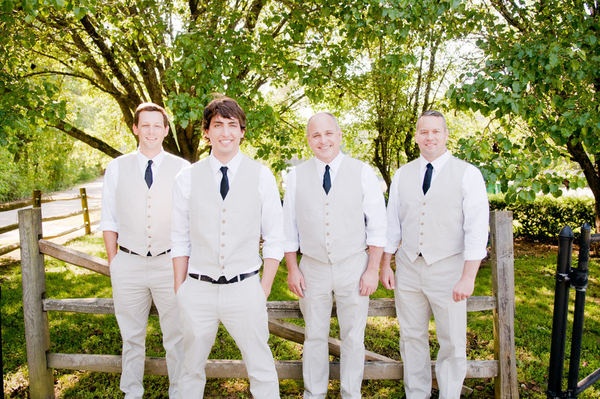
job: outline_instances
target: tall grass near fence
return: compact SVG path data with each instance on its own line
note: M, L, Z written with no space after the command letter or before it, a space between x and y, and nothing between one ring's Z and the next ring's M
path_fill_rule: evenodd
M515 336L520 398L545 398L552 318L554 275L556 267L556 249L549 246L529 248L526 252L517 246L515 256L515 287L516 295ZM0 281L2 285L2 330L5 398L26 398L27 374L21 299L21 283L20 264L14 263L0 267ZM121 341L114 315L95 315L52 312L49 316L52 347L52 352L73 353L105 353L120 354ZM54 298L96 297L111 297L110 278L46 257L47 296ZM55 370L56 398L118 398L122 396L118 390L119 374L76 372ZM587 295L581 375L585 375L600 367L600 263L594 258L590 264L590 277ZM367 349L398 360L398 327L395 318L378 317L369 319L365 340ZM492 313L469 313L469 359L493 358ZM210 379L205 396L225 398L250 398L247 381L243 379ZM372 380L363 382L363 394L364 398L403 398L402 381L380 381ZM284 360L301 359L302 345L271 336L270 344L276 358ZM240 358L239 351L225 330L220 329L210 358ZM163 376L145 376L146 398L154 399L167 398L168 379ZM151 317L147 336L147 355L152 356L164 356L157 317ZM69 245L92 255L103 256L102 238L96 235L75 240ZM285 267L282 266L277 276L270 300L289 300L295 298L287 289ZM467 380L464 384L474 389L472 398L492 398L494 390L492 380ZM490 267L484 265L479 273L475 295L489 295L491 291ZM282 380L280 385L282 398L300 398L302 394L301 381ZM600 398L599 384L582 394L581 398ZM339 398L339 382L331 381L331 398ZM380 288L373 297L391 297L393 293ZM332 336L337 333L335 318L332 324ZM432 353L436 350L435 340L432 340Z

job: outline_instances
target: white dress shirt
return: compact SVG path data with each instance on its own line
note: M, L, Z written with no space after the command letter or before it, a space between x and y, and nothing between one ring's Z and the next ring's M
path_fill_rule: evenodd
M484 180L480 171L475 166L468 164L463 177L461 188L464 200L463 205L464 221L463 228L465 233L464 240L464 260L481 260L487 255L486 248L488 236L488 223L489 213L487 193ZM402 237L402 231L398 219L398 179L396 174L391 182L388 204L388 217L386 253L395 253L400 244ZM452 155L447 151L432 162L433 168L431 183L432 185L442 169ZM419 160L420 166L420 181L423 181L428 161L421 156Z
M116 208L116 195L120 172L118 159L113 159L107 166L103 180L102 197L102 203L101 220L99 226L100 231L110 231L119 232L119 222L116 217L117 213ZM138 150L135 152L140 172L140 177L144 176L149 159ZM154 176L156 176L161 163L165 156L164 149L153 158L151 168Z
M271 171L265 166L261 164L258 189L262 204L261 223L261 235L263 240L262 249L262 258L283 259L283 231L281 223L282 217L282 210L281 201L276 181ZM171 238L172 242L172 258L182 256L190 256L191 250L189 231L189 201L191 189L191 180L190 176L192 165L183 169L176 178L173 196L173 210ZM227 175L230 187L234 186L237 173L242 157L240 152L225 165L221 164L213 155L209 155L209 164L215 179L215 189L218 190L222 175L220 168L224 166L228 166Z
M363 203L363 211L366 221L366 244L370 246L384 247L386 242L386 238L385 234L387 222L385 212L385 205L382 193L382 186L373 169L364 163L363 165L360 178L360 183L364 194ZM299 248L299 234L296 221L296 207L295 203L296 193L296 171L294 167L287 176L284 206L284 231L285 235L284 252L296 252ZM341 151L336 158L329 163L332 186L335 184L335 177L345 156ZM317 165L317 175L315 179L322 180L326 164L315 157Z

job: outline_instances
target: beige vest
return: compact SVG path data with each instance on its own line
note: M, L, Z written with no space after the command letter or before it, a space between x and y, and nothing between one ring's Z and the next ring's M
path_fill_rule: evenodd
M411 162L399 169L398 187L399 199L399 218L401 222L402 238L400 249L404 251L411 261L415 260L420 253L428 265L464 251L464 233L463 226L464 218L462 205L463 197L461 186L467 163L452 156L437 176L425 196L422 190L422 179L419 170L419 163L418 159Z
M259 268L262 262L259 250L259 245L261 234L261 210L262 204L259 191L260 164L244 156L225 200L222 199L214 175L207 158L196 163L191 169L190 222L191 254L189 261L189 267L217 280L222 274L229 279L255 266Z
M317 163L314 158L296 166L297 185L296 190L296 217L301 251L304 256L308 256L324 263L335 263L345 259L366 249L365 217L363 210L363 191L361 181L362 162L349 157L344 157L328 195L324 191L322 185L322 178L317 171Z
M154 177L152 187L148 189L138 164L137 155L133 153L118 157L119 175L116 192L116 216L119 224L118 239L119 244L141 255L161 253L171 248L170 232L171 224L172 190L176 174L187 164L182 159L167 153L161 163L160 167Z

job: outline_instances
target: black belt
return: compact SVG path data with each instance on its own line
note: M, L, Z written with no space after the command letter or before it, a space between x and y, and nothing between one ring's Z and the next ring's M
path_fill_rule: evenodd
M126 253L141 256L143 256L125 247L119 245L118 247L119 249L120 250ZM154 255L151 254L150 251L145 255L149 257L154 256L160 256L168 253L171 252L171 249L169 249L165 251L158 254Z
M221 276L216 280L206 275L201 275L194 273L189 273L190 278L198 279L202 281L209 282L213 284L227 284L239 282L256 274L260 271L256 270L255 271L238 275L228 280L227 280L225 276Z

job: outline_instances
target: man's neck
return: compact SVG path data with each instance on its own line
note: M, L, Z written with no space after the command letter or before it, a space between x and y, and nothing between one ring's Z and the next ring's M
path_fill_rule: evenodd
M217 154L213 153L214 158L218 160L222 165L226 165L227 164L234 158L239 154L239 149L238 151L232 154Z
M139 152L143 155L149 159L153 159L156 156L161 153L163 149L161 148L157 150L152 150L141 148L139 148Z

